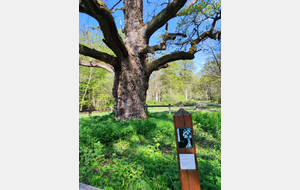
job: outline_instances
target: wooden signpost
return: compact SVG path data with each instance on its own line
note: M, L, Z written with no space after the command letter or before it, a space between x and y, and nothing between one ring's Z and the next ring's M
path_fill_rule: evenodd
M195 142L193 132L193 127L191 114L184 109L180 108L173 116L174 121L176 141L177 151L178 162L179 166L180 176L181 190L200 190L200 186L198 170L197 159L196 155Z

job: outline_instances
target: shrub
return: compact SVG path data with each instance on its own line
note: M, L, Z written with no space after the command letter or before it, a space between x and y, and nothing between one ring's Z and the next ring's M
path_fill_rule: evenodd
M218 137L221 133L221 112L201 112L199 113L194 115L194 124L201 128L205 131L211 133L214 137Z

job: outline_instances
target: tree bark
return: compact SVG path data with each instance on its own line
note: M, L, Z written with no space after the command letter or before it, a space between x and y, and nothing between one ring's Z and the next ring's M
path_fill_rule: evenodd
M148 119L145 111L146 101L146 94L148 87L149 77L150 75L142 69L141 65L142 65L141 61L135 56L129 56L129 58L121 62L122 66L121 68L115 71L115 77L113 91L113 95L115 99L114 105L115 109L115 115L116 119L127 120L137 119L139 120L144 119Z

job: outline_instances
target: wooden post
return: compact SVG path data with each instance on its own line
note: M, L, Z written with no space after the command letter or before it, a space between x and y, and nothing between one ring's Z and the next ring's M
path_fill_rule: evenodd
M146 111L148 111L148 105L146 103Z
M200 185L196 153L194 136L193 131L193 127L192 118L191 114L182 108L181 108L173 115L175 130L176 142L178 162L180 175L181 190L200 190Z
M110 110L111 108L111 114L113 111L113 107L111 105Z
M196 102L196 113L198 113L198 104Z
M91 108L89 108L89 117L91 117Z
M169 104L169 113L171 116L171 104Z

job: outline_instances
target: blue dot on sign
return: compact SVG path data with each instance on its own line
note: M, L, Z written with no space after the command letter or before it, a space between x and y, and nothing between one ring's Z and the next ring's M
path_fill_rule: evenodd
M128 104L128 103L127 101L125 104L126 108Z

